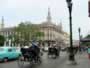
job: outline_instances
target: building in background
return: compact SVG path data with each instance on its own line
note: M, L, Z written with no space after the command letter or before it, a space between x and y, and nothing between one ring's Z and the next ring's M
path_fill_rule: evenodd
M54 22L52 22L52 16L51 18L50 8L48 8L48 14L46 20L47 21L42 22L39 24L33 24L36 25L39 27L40 27L40 31L43 32L44 32L44 36L42 37L40 37L40 39L45 45L49 45L50 42L50 44L53 43L60 43L58 44L62 47L66 47L69 46L69 37L68 33L63 31L63 27L61 21L59 25L54 24ZM14 34L15 33L13 29L15 27L9 28L4 28L4 19L2 16L2 21L0 30L0 34L5 36L6 38L6 42L5 43L9 41L10 42L11 42L9 36ZM9 44L10 46L10 43Z

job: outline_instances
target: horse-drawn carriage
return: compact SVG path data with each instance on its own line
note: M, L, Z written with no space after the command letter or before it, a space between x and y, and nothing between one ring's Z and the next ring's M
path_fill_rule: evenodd
M48 57L51 56L49 57L55 58L59 56L59 52L60 52L59 48L53 47L49 47L48 50Z
M25 64L30 64L39 63L40 65L41 61L40 53L36 54L35 53L33 50L32 52L30 48L21 48L21 53L22 53L20 57L18 59L18 66L21 67L19 68L24 67ZM37 52L38 52L38 51L37 50Z

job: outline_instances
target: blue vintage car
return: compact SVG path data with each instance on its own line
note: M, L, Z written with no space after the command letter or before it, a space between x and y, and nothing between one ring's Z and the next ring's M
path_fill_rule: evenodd
M17 58L21 55L20 48L16 47L9 47L3 46L5 47L0 47L0 61L5 61L5 62L9 60L9 59L13 59Z

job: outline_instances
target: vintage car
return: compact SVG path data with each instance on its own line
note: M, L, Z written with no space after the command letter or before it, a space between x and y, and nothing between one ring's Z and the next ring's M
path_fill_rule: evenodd
M0 61L4 61L5 62L11 59L15 59L19 57L21 55L20 48L16 47L11 47L7 46L9 47L5 46L4 47L0 47Z

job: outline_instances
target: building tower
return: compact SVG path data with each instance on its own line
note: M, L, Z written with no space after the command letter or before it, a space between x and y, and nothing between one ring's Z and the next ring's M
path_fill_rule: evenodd
M4 27L4 17L2 15L1 24L1 29L5 28Z
M52 17L51 19L50 7L49 9L48 7L48 12L47 21L50 22L51 22Z
M63 29L62 22L60 22L60 29L62 32Z

